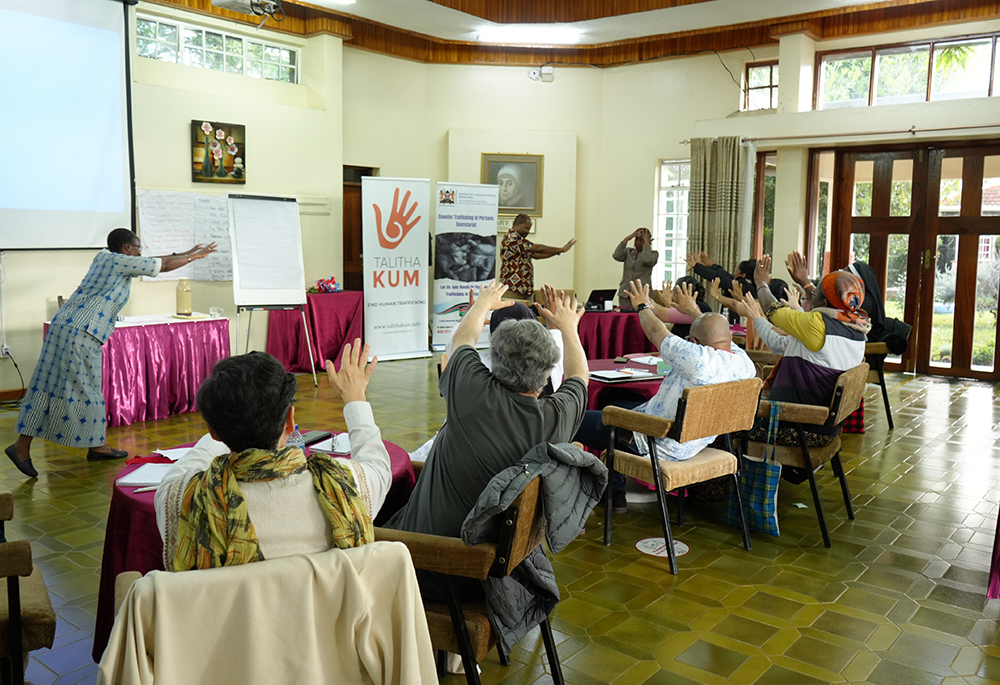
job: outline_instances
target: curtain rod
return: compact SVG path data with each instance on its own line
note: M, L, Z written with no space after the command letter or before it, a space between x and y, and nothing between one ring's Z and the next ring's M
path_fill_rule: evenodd
M749 138L742 138L741 142L779 141L790 140L802 140L822 138L835 138L908 133L915 135L919 133L956 131L1000 128L1000 124L983 124L981 125L919 128L912 126L908 129L853 132L822 134L808 134L792 136L780 136ZM684 139L679 144L690 144L690 139ZM718 139L713 139L714 143Z

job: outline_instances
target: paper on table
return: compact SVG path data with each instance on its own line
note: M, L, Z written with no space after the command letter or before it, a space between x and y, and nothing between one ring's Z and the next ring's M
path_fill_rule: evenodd
M659 356L647 355L643 356L632 357L631 361L641 364L654 366L663 359Z
M140 486L159 485L172 465L170 464L157 464L149 463L141 466L137 469L120 478L116 483L120 486Z
M191 448L187 447L181 447L183 448L161 449L155 450L154 454L158 454L171 460L171 461L175 461L188 453Z
M593 379L608 382L639 380L644 380L657 378L657 374L638 369L625 369L621 370L592 371L589 376Z
M350 443L348 433L340 433L312 445L311 450L316 451L329 452L334 454L345 455L350 454Z

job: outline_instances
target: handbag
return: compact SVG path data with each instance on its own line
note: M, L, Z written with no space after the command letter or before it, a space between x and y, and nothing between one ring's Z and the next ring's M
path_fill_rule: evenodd
M760 532L777 537L780 535L777 513L777 497L782 465L775 460L775 443L778 431L780 412L780 403L771 402L771 407L765 455L763 459L744 456L744 464L738 485L741 493L748 526L751 530ZM723 521L728 524L739 525L736 494L732 485L727 492Z

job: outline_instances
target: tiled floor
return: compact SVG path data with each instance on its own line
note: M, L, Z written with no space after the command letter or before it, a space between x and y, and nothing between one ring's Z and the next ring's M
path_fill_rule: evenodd
M826 469L818 475L833 540L833 549L823 548L807 485L782 484L779 497L781 538L753 537L753 552L743 551L737 529L719 524L721 506L695 499L689 506L685 525L673 531L692 551L680 559L680 575L670 576L664 560L637 553L635 541L659 534L650 493L631 492L629 513L615 517L614 545L604 548L600 518L592 515L585 534L552 560L564 594L553 620L566 679L572 683L865 683L909 685L1000 682L999 602L984 599L1000 481L1000 405L994 385L892 375L890 392L897 428L888 434L876 387L868 393L867 434L845 437L844 460L858 518L848 522L835 477ZM95 669L90 656L103 532L112 482L120 464L88 464L79 452L37 442L33 454L41 478L26 483L10 464L0 465L0 486L15 492L16 521L8 527L10 537L30 539L60 616L56 645L33 655L28 674L34 684L93 682ZM369 394L385 437L411 450L441 423L444 402L437 394L433 359L380 363ZM204 428L196 415L111 430L110 443L139 453L196 439ZM510 667L500 667L492 654L482 666L486 683L549 683L540 638L532 633L514 650ZM325 380L314 390L309 376L301 376L296 412L303 427L343 427L339 406ZM0 409L0 430L13 438L14 412ZM445 682L460 683L465 679L450 675Z

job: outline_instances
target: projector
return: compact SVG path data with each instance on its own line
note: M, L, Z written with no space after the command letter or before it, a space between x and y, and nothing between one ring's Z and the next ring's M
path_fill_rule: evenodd
M212 5L224 9L247 14L251 14L261 16L265 15L274 19L280 21L284 14L283 9L279 0L212 0ZM277 13L278 17L274 17Z

